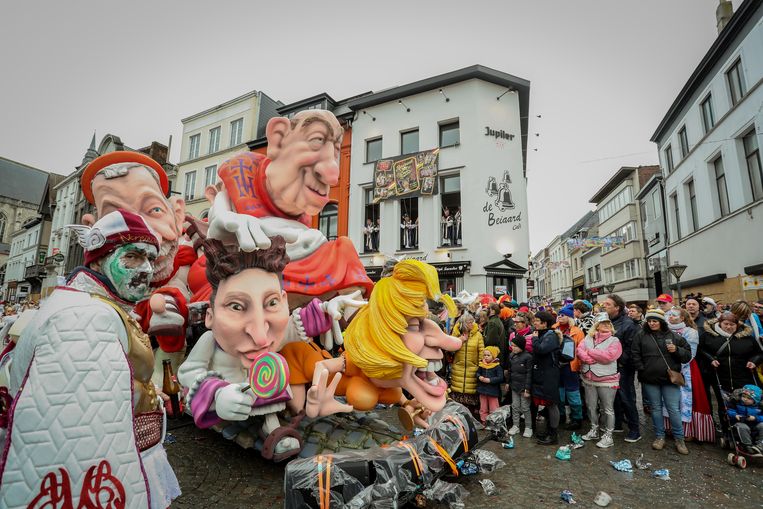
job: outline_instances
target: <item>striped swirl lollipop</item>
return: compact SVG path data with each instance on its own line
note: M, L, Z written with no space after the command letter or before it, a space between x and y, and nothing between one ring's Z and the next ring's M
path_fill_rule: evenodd
M264 399L272 398L282 393L286 388L289 382L289 370L288 365L284 357L275 352L265 352L256 358L250 366L249 375L249 382L251 390L257 398Z

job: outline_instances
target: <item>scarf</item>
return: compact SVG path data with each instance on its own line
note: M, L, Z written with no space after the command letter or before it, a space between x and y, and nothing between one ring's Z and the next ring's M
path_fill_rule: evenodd
M499 365L499 361L495 361L489 364L485 364L484 361L480 361L479 366L480 367L486 369L490 369L495 367Z
M678 333L682 335L682 331L686 328L685 322L681 322L677 324L668 323L669 329Z
M714 331L720 335L725 338L729 338L733 335L726 332L721 328L719 323L714 324Z
M608 331L606 332L596 332L594 336L594 344L598 344L608 339L612 334L612 333Z
M565 324L559 323L558 330L559 330L564 334L568 334L568 333L570 329L570 325L569 323Z
M531 328L529 325L525 327L526 328L516 330L516 335L523 336L529 335Z

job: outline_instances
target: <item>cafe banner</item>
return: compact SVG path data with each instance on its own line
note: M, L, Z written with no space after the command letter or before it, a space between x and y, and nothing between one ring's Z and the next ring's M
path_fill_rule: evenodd
M439 148L380 160L375 163L374 172L374 203L391 198L404 198L425 195L433 195L438 193L437 177Z

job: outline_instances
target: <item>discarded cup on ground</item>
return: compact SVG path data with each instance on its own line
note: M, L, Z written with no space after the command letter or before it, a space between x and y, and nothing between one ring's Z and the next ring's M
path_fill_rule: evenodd
M513 449L514 447L514 441L513 437L510 437L508 441L503 443L502 445L503 449Z
M561 500L567 503L568 504L576 504L576 502L573 497L573 493L569 490L563 490L560 495Z
M581 436L574 432L573 432L571 436L571 442L570 446L572 449L576 449L584 447L585 443L584 441L583 441Z
M651 467L651 463L647 462L644 461L644 455L642 452L639 457L636 461L636 465L638 469L645 470L650 468Z
M607 492L599 491L594 499L594 503L598 506L602 507L606 507L612 502L612 498Z
M498 489L494 483L494 482L488 479L483 479L479 481L486 495L490 496L498 494Z
M563 461L570 461L571 457L571 450L569 446L560 446L555 455L556 458Z

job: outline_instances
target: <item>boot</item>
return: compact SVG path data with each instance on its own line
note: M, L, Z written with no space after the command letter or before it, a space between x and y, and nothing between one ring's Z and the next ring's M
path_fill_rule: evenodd
M683 455L688 455L689 453L688 448L687 448L683 439L675 439L675 444L677 452L678 452Z
M556 428L549 428L548 433L544 436L539 438L535 441L540 445L554 445L558 444L558 436Z

